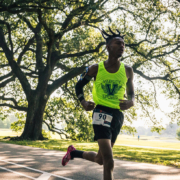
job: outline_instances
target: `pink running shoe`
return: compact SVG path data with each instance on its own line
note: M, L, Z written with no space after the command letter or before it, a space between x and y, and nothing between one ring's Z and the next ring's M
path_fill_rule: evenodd
M69 161L70 159L71 161L71 157L70 152L74 151L75 150L76 150L73 145L70 145L67 150L67 152L65 156L63 157L62 161L62 165L65 166Z

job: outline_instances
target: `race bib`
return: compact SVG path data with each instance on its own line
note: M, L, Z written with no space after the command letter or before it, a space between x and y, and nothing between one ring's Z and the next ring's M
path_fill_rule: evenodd
M93 120L92 124L98 125L102 125L107 127L111 127L111 122L113 118L112 114L104 112L104 111L97 109L95 109L94 112L93 116Z

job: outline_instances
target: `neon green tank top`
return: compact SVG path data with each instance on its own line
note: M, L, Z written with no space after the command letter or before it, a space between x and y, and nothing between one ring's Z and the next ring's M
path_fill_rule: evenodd
M112 108L116 109L120 109L119 102L120 102L119 99L124 99L124 97L126 86L127 80L125 68L123 63L121 61L120 67L118 71L114 73L110 73L105 69L104 65L104 61L101 61L98 65L98 70L97 74L96 79L93 84L93 89L92 93L93 95L93 99L96 105L101 105Z

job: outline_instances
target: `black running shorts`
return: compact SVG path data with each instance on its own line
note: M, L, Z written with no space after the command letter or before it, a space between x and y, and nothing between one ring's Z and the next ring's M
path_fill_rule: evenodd
M94 139L95 141L99 139L111 139L111 142L114 143L115 143L116 140L122 126L123 125L124 117L123 113L121 112L117 109L115 109L107 107L101 105L97 105L93 111L93 115L92 116L94 120L94 114L101 119L103 119L103 125L101 125L102 123L101 121L98 125L98 119L96 120L96 124L94 124L95 123L93 119L93 125L94 133L95 134ZM106 117L108 117L113 120L110 120Z

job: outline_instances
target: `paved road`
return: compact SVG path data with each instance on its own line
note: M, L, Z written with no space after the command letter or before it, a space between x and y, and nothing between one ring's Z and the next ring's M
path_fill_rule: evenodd
M27 180L29 179L46 180L102 180L102 166L84 160L78 159L69 162L68 166L62 167L61 162L62 157L65 153L60 151L48 150L38 148L34 148L26 146L14 145L12 144L0 143L0 179L5 180ZM180 180L180 169L166 166L161 166L144 163L139 163L119 160L115 160L115 166L114 175L116 180L176 180Z

